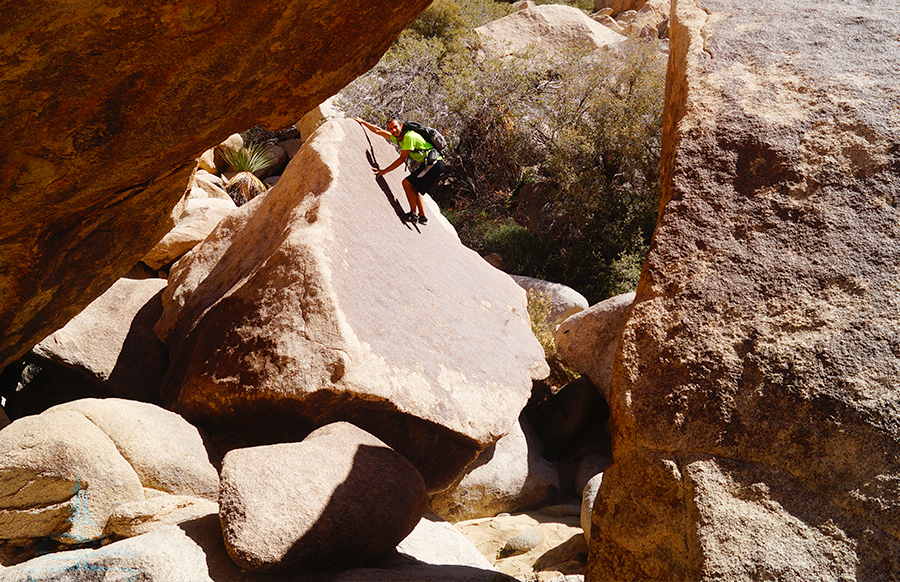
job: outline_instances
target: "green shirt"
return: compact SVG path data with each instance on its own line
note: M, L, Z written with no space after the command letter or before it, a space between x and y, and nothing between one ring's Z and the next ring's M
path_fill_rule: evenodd
M399 143L402 151L410 151L409 157L417 162L423 162L427 151L434 147L423 138L423 137L413 130L409 130L403 135L402 142L398 142L397 138L392 135L391 139L395 144Z

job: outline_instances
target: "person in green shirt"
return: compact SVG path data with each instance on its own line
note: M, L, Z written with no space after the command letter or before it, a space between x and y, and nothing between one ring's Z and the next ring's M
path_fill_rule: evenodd
M380 176L392 171L405 163L408 158L418 163L419 167L412 171L402 182L411 210L403 217L408 221L423 224L427 223L421 195L427 193L437 180L444 170L444 162L439 153L434 163L425 163L429 150L433 149L432 145L416 132L411 130L403 132L403 125L398 118L394 117L389 120L386 126L386 130L358 118L354 119L365 128L395 144L400 145L401 152L398 158L385 169L373 168L375 175Z

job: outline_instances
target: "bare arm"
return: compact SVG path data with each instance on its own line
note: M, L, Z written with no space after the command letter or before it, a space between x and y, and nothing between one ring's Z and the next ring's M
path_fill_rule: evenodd
M391 164L386 168L382 170L373 167L373 170L376 174L380 176L389 172L395 169L403 164L406 160L410 154L410 150L402 150L398 158Z
M364 127L368 129L374 133L390 141L392 136L389 132L375 125L365 121L357 117L353 119Z

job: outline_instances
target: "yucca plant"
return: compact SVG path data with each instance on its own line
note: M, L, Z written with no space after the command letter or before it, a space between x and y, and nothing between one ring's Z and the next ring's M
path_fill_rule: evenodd
M267 168L274 163L274 157L264 143L255 143L236 148L229 148L222 151L222 156L238 174L231 178L226 184L226 191L239 207L261 193L266 192L267 188L260 179L255 176L254 172Z

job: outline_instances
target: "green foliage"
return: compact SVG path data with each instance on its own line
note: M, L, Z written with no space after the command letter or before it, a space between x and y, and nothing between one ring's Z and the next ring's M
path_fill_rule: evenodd
M562 56L534 53L499 59L479 54L480 41L471 29L512 11L511 5L485 0L436 0L410 29L405 31L373 70L344 89L337 104L349 114L383 124L391 115L435 125L448 138L447 171L433 194L458 231L463 242L480 253L499 252L508 271L564 283L582 292L592 303L634 287L656 221L665 57L654 42L632 41L608 50L589 53L573 49ZM525 182L541 182L547 185L539 220L515 222L519 191Z
M227 148L222 151L222 156L235 171L239 172L247 172L252 173L266 168L272 165L275 160L265 143L255 143L236 148Z
M556 387L565 385L580 375L564 364L558 352L555 342L554 334L556 322L550 320L552 305L552 299L549 293L545 291L527 290L527 307L531 323L532 331L544 350L545 356L551 372L546 381L548 385Z

